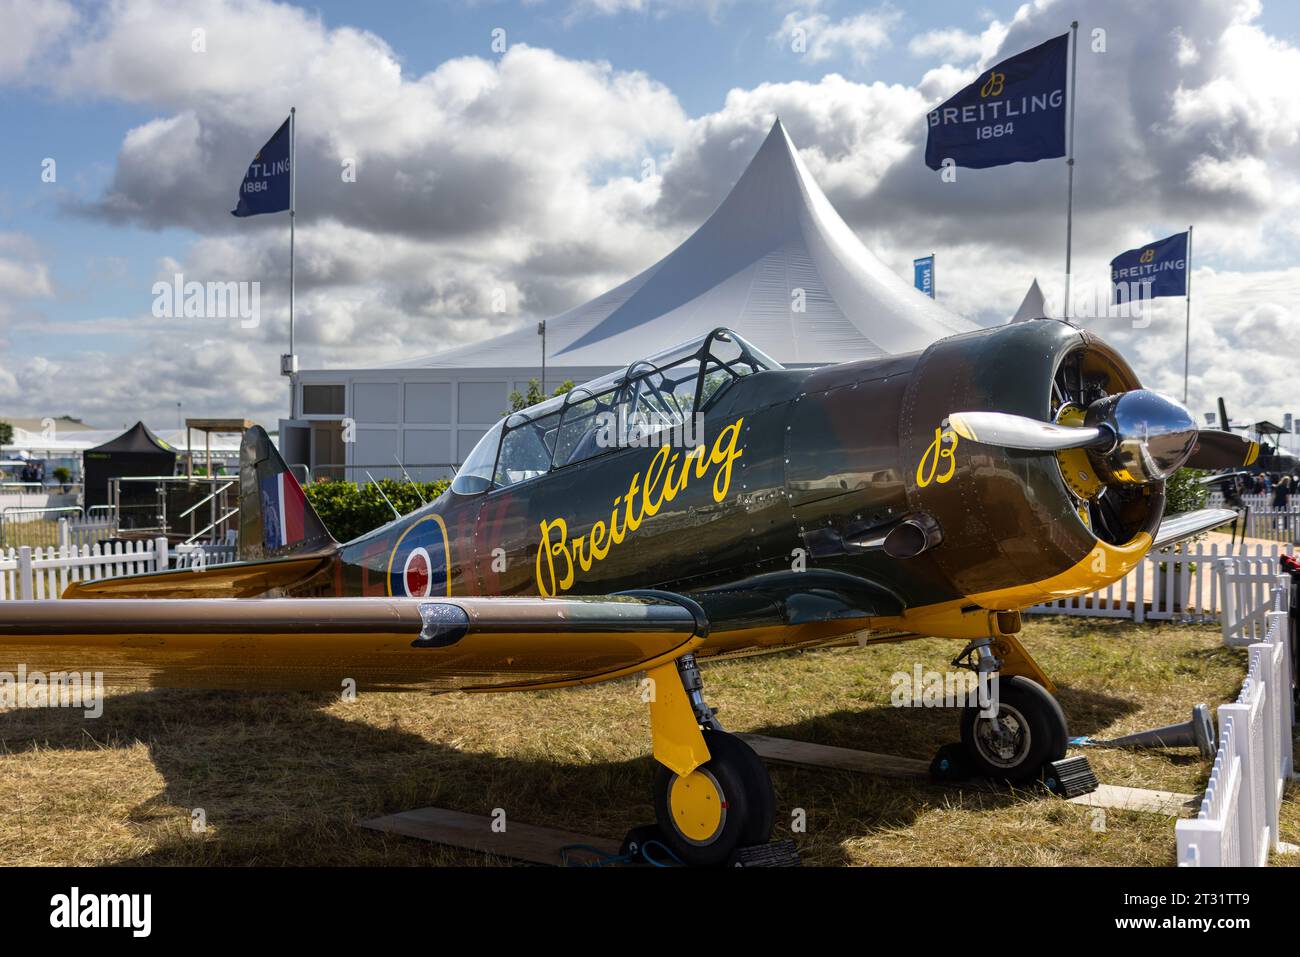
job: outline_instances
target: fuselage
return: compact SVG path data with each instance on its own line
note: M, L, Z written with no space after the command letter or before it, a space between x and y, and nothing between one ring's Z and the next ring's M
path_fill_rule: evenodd
M1098 587L1125 574L1145 552L1161 512L1163 488L1152 487L1103 533L1088 521L1067 489L1057 457L961 442L944 424L949 411L994 408L1050 420L1060 379L1076 373L1081 387L1118 391L1138 385L1120 357L1093 336L1063 322L1039 321L952 337L916 354L870 359L811 370L770 370L735 380L706 404L697 446L688 447L665 441L611 448L572 465L553 465L510 485L463 495L451 490L429 505L342 547L330 590L340 595L607 595L631 589L655 588L687 594L742 586L760 576L796 578L806 571L849 574L881 591L888 614L820 623L797 635L760 620L721 631L709 641L712 649L733 649L862 631L864 627L968 637L997 631L995 613ZM921 515L940 529L941 541L911 558L892 557L880 540L906 516Z

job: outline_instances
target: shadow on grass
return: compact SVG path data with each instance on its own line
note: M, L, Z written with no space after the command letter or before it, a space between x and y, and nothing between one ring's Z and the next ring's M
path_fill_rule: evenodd
M618 837L653 817L649 793L653 770L650 758L605 764L573 765L463 751L396 727L382 727L326 710L339 700L330 694L154 691L108 697L103 716L90 721L74 709L36 709L0 713L0 751L12 753L36 750L92 751L145 745L164 789L132 809L128 821L156 849L115 863L164 864L483 864L483 856L378 833L355 826L359 820L414 808L444 806L487 815L498 807L506 809L508 819ZM194 809L202 809L208 832L196 835L189 826Z
M114 859L117 864L411 865L483 864L484 856L358 828L359 820L421 807L440 806L486 815L504 807L508 819L616 838L654 818L649 793L655 765L649 755L625 761L575 764L460 750L395 726L381 726L338 713L336 694L309 693L152 691L111 696L100 719L89 720L75 709L37 709L0 713L0 748L6 753L36 750L91 751L144 745L164 784L161 791L134 807L128 817L133 830L154 848L143 855ZM877 777L847 772L773 767L778 806L776 838L793 836L809 864L834 865L849 860L843 845L871 831L907 827L924 809L956 802L993 809L1031 798L1029 794ZM929 760L938 746L958 739L956 710L880 707L820 715L801 722L746 729L773 736ZM1062 690L1061 698L1075 734L1106 725L1137 706L1121 699ZM208 830L197 835L190 826L194 809L202 809ZM801 810L808 823L805 832L790 831Z

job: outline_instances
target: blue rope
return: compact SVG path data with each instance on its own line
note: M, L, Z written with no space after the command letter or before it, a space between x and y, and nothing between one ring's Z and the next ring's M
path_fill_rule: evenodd
M635 863L640 859L654 867L686 866L682 860L667 846L656 840L650 840L641 844L637 854L618 855L609 853L591 845L583 844L564 845L560 850L562 866L587 867L600 867ZM592 855L593 859L586 861L570 861L570 853L584 853ZM666 861L660 860L650 854L651 847L661 849L670 860Z
M594 846L585 844L573 844L563 846L560 850L562 866L599 867L630 862L634 859L629 855L620 855L610 854ZM580 852L592 854L595 860L583 862L571 862L569 858L570 852Z

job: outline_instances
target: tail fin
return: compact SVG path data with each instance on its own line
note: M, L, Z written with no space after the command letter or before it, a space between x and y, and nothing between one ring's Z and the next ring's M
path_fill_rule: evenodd
M306 498L300 484L274 446L265 430L258 425L245 431L240 452L240 520L239 557L241 561L256 561L330 549L337 544Z

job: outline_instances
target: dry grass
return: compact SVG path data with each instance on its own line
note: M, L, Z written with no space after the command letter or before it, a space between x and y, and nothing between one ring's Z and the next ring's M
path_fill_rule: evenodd
M500 696L365 695L351 704L324 695L178 692L118 693L107 700L103 718L87 722L77 711L0 712L0 859L9 864L482 864L481 856L358 829L357 819L433 804L484 813L501 806L511 819L618 837L632 826L651 820L648 717L631 680L583 689ZM1041 795L933 786L838 772L775 768L779 837L788 833L791 809L805 808L808 832L796 836L806 862L820 864L1170 864L1174 861L1173 820L1156 815L1108 811L1105 831L1095 831L1090 810ZM930 641L721 663L705 670L707 692L728 728L923 758L957 735L953 712L890 708L889 674L922 665L942 670L957 647L952 642ZM1221 648L1216 628L1037 618L1026 625L1026 644L1058 682L1073 734L1106 736L1185 719L1195 701L1217 704L1235 696L1244 670L1244 653ZM1144 754L1097 750L1089 753L1102 781L1193 792L1203 785L1209 768L1189 750ZM1282 836L1300 841L1300 812L1288 801ZM191 831L193 808L206 813L206 833Z

